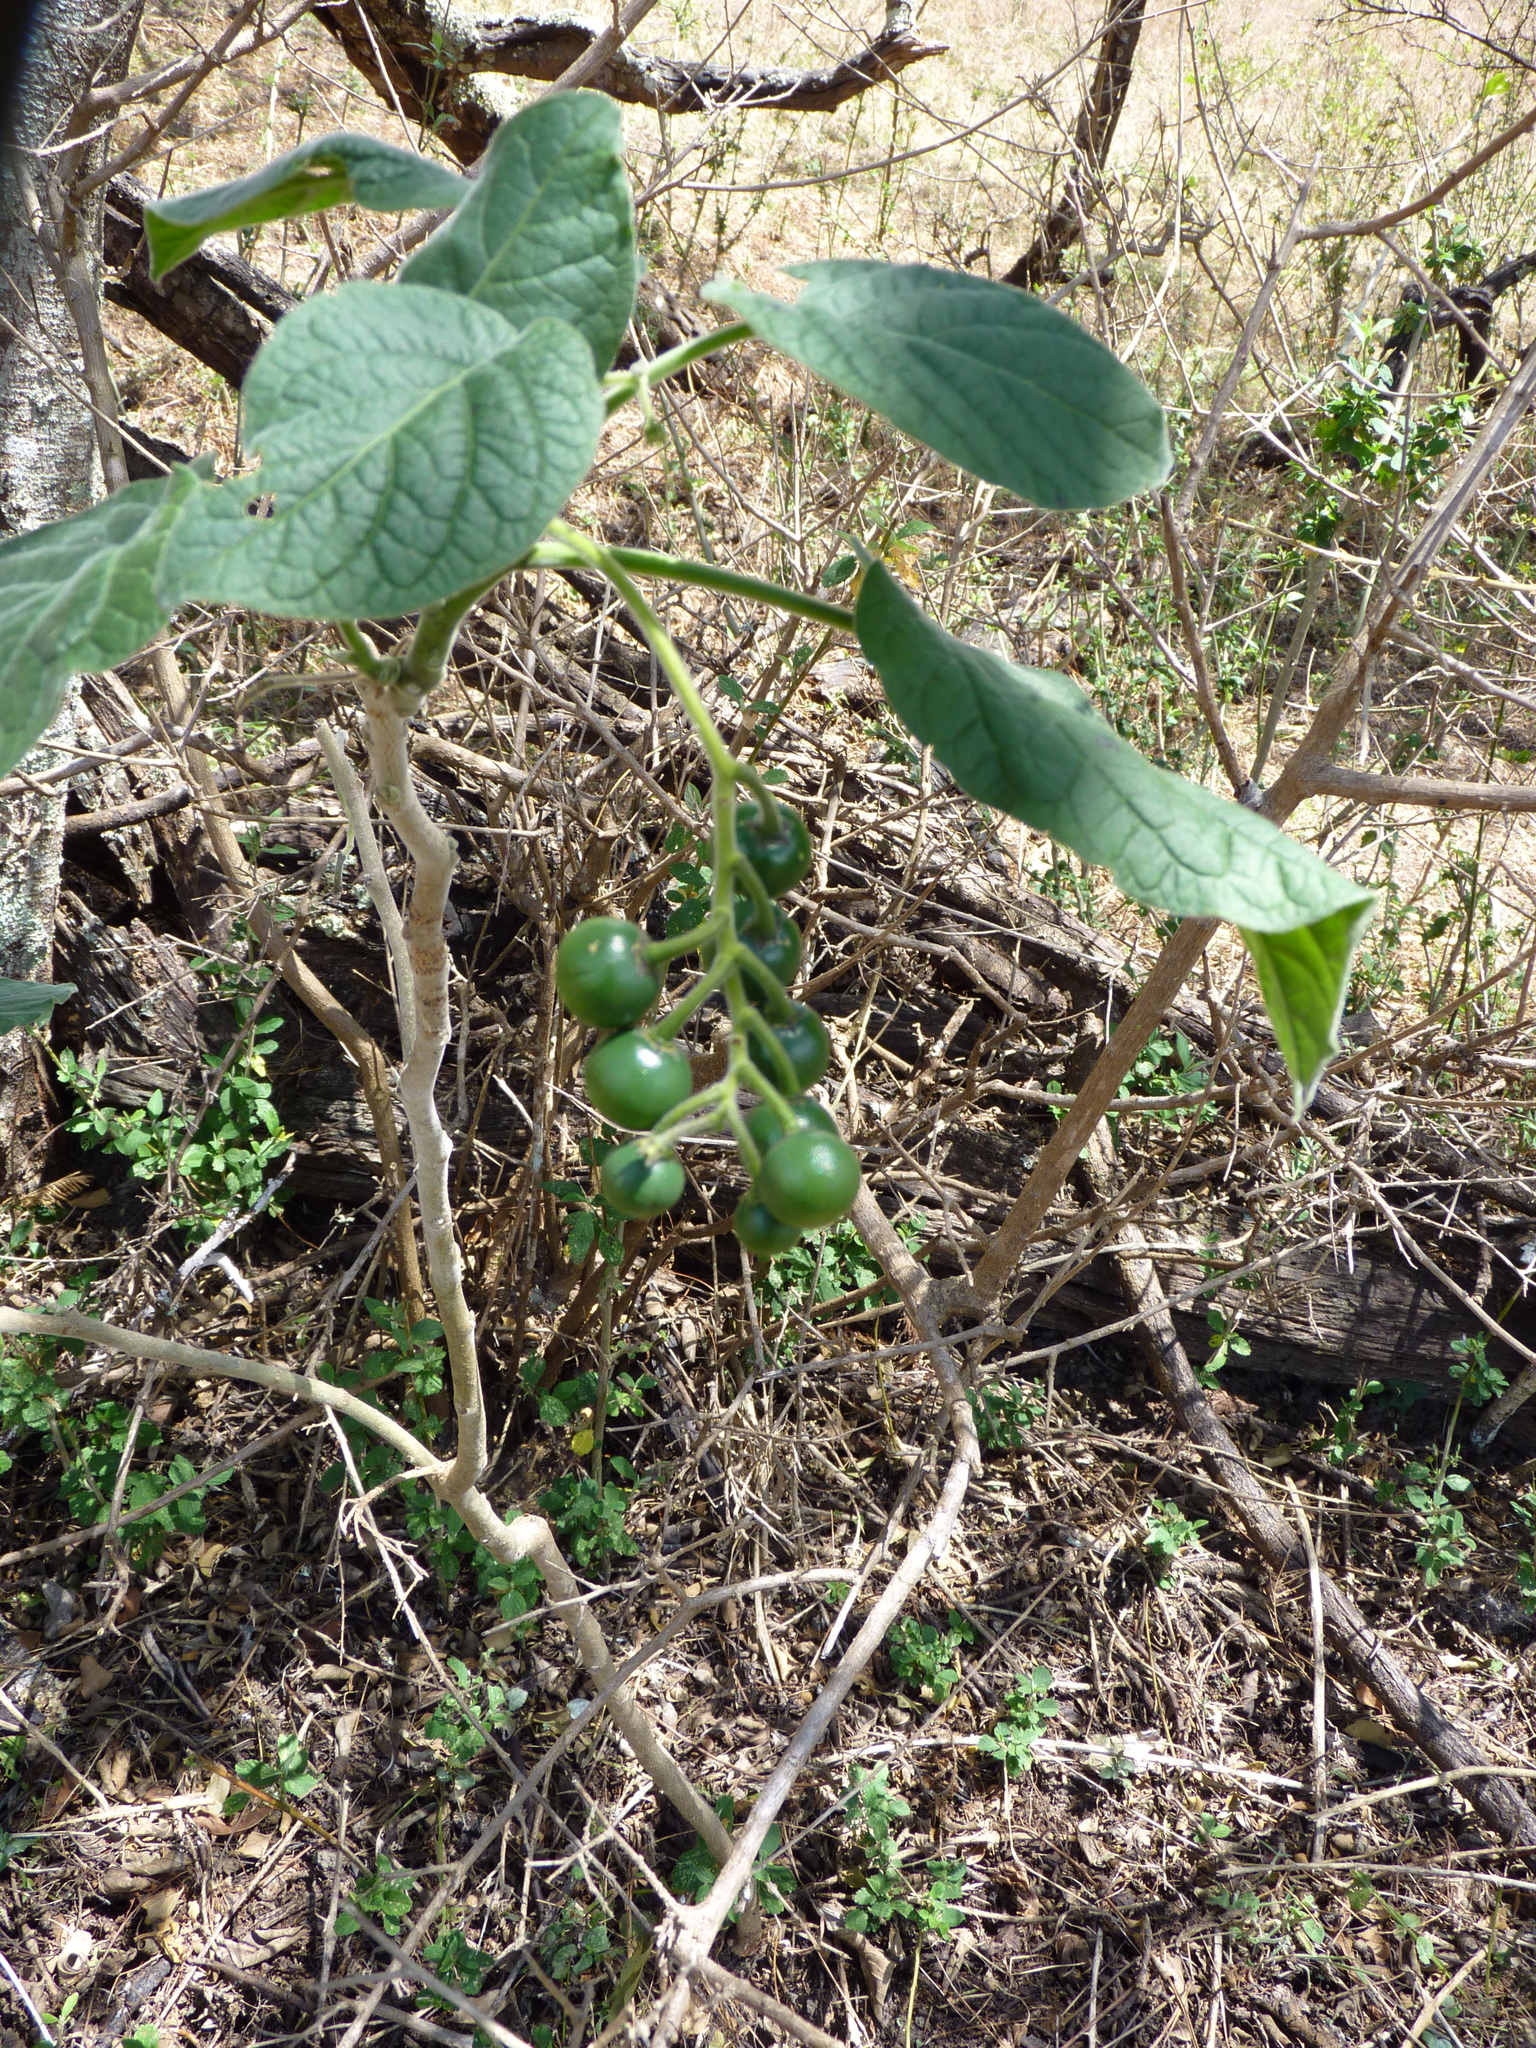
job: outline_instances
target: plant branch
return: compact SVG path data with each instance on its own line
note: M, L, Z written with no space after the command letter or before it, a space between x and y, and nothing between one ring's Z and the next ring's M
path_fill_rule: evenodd
M1480 783L1441 781L1433 777L1387 776L1329 764L1313 770L1310 779L1313 794L1343 798L1367 804L1406 804L1457 811L1515 813L1536 811L1536 786L1513 786L1494 782Z
M1241 801L1258 796L1257 788L1242 768L1237 752L1226 730L1206 660L1203 639L1190 602L1184 563L1185 540L1167 491L1159 493L1159 505L1174 602L1194 674L1198 703L1235 796Z
M769 581L718 566L646 550L604 546L604 556L628 572L715 591L778 608L821 625L851 633L856 629L852 610ZM540 543L529 556L530 566L571 567L572 549L548 541ZM584 567L591 563L591 556L578 551L578 559Z
M1437 205L1454 189L1522 136L1536 127L1536 105L1419 198L1381 215L1362 221L1330 221L1305 230L1296 239L1307 242L1339 238L1369 236L1391 228Z
M1310 176L1304 181L1293 208L1291 218L1278 247L1273 250L1254 303L1246 319L1230 363L1213 400L1177 500L1177 515L1180 522L1187 520L1201 478L1214 451L1220 426L1300 235L1303 213L1314 182Z
M915 1335L924 1343L942 1391L957 1451L933 1512L800 1724L737 1834L736 1845L704 1900L695 1906L673 1906L658 1936L658 1952L668 1954L681 1973L681 1983L670 1992L657 2015L656 2048L672 2039L687 2005L687 1975L700 1970L740 1893L750 1884L756 1860L773 1823L848 1692L866 1668L933 1558L943 1555L958 1522L972 1472L981 1466L981 1453L960 1367L940 1329L933 1285L865 1187L850 1211L853 1223L899 1293Z
M412 1016L409 1053L398 1076L400 1098L410 1128L427 1265L452 1375L458 1439L449 1498L455 1499L477 1484L489 1458L474 1317L463 1291L463 1269L448 1186L452 1147L437 1111L434 1090L453 1025L449 998L450 964L443 928L457 855L452 838L427 815L417 792L408 756L408 728L386 683L360 681L375 800L400 837L412 861L413 872L405 928Z
M1281 826L1329 769L1330 753L1352 719L1380 648L1389 640L1398 616L1536 396L1536 347L1534 343L1457 471L1451 476L1398 566L1390 573L1367 627L1346 648L1308 730L1261 805L1261 814ZM988 1315L1064 1185L1072 1165L1216 929L1214 920L1186 919L1162 949L1132 1005L1084 1081L1076 1102L1061 1120L970 1280L950 1283L946 1298L959 1311Z
M200 750L184 749L187 779L203 798L201 821L209 844L229 886L247 901L246 917L268 960L278 969L291 990L338 1040L355 1065L374 1130L386 1188L395 1197L407 1186L407 1173L396 1127L388 1064L378 1044L299 956L292 932L277 921L262 899L255 878L226 815L211 761ZM394 1247L398 1278L410 1320L419 1320L423 1310L421 1277L410 1205L401 1202L394 1223ZM185 729L191 719L191 705L174 651L162 645L148 657L175 726Z

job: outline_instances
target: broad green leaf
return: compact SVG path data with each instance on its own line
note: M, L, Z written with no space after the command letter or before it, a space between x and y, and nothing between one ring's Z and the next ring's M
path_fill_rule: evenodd
M145 228L155 280L190 257L211 235L296 217L348 202L382 213L456 206L470 188L468 180L425 157L363 134L334 133L300 145L244 178L169 200L160 199L145 206Z
M588 471L603 418L600 391L586 343L561 321L541 320L519 333L492 309L428 288L354 283L300 306L282 321L253 364L242 391L246 440L262 457L261 469L194 500L177 526L165 577L177 596L240 604L282 616L343 620L414 610L492 577L524 555ZM257 494L274 499L270 517L248 516Z
M1348 971L1354 949L1374 909L1374 896L1362 903L1346 904L1332 914L1287 931L1266 933L1243 926L1242 934L1250 952L1276 1038L1293 1078L1311 1076L1309 1086L1298 1080L1298 1112L1305 1107L1329 1058L1339 1051L1338 1029L1348 985Z
M897 714L970 795L1028 824L1110 871L1132 899L1179 916L1225 919L1239 926L1254 955L1263 993L1296 1089L1298 1109L1305 1105L1336 1042L1349 958L1376 901L1266 820L1149 762L1116 735L1072 682L1048 671L1024 669L952 637L924 614L878 563L867 569L855 611L859 638Z
M519 328L540 317L559 317L585 335L600 370L611 362L631 316L637 280L632 204L621 155L621 122L613 101L595 92L576 91L533 104L497 127L468 194L453 216L401 269L401 283L447 290L488 304Z
M1106 506L1161 483L1171 464L1163 412L1151 393L1111 352L1069 318L1022 290L947 270L854 260L795 265L787 274L807 281L793 305L723 279L704 287L704 296L729 306L764 339L958 466L1041 506L1064 510Z
M106 669L138 652L164 626L174 605L156 595L161 560L180 505L202 485L189 467L179 467L166 476L131 485L78 515L0 542L0 774L14 766L55 717L71 674Z
M76 993L76 984L58 984L0 979L0 1037L13 1030L46 1020L57 1005Z

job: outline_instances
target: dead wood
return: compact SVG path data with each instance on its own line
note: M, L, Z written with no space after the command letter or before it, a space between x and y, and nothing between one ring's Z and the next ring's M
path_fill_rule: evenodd
M1033 242L1005 274L1003 282L1034 290L1056 275L1060 254L1079 239L1099 199L1099 183L1130 86L1134 60L1145 16L1145 0L1110 0L1092 79L1074 125L1063 191L1039 229Z
M1289 1518L1270 1501L1234 1438L1214 1412L1178 1336L1146 1237L1134 1222L1119 1225L1111 1253L1128 1307L1141 1318L1138 1332L1150 1366L1183 1429L1199 1449L1214 1477L1223 1485L1251 1541L1274 1572L1300 1576L1308 1572L1308 1558ZM1325 1573L1318 1575L1327 1637L1358 1679L1380 1699L1396 1724L1440 1770L1471 1772L1489 1762L1461 1729L1446 1717L1384 1645L1354 1601ZM1460 1788L1481 1816L1510 1846L1536 1851L1536 1812L1507 1779L1467 1776ZM1085 1148L1076 1170L1087 1192L1097 1203L1112 1204L1117 1194L1113 1154L1102 1124ZM1081 1070L1085 1076L1097 1054L1096 1033L1083 1033Z
M108 188L102 239L108 275L103 288L106 300L136 313L194 357L238 388L255 354L278 319L296 303L293 294L235 254L210 242L156 283L151 277L143 231L143 206L152 195L131 176L114 177Z
M593 45L601 30L580 18L539 13L468 16L440 0L349 0L317 7L316 15L385 103L398 106L407 119L428 126L463 165L474 163L484 151L499 116L471 84L476 73L554 82ZM908 66L944 52L947 46L924 41L913 32L909 0L888 0L886 24L857 54L827 69L739 68L641 55L624 46L586 83L616 100L675 115L725 107L823 113L896 76Z

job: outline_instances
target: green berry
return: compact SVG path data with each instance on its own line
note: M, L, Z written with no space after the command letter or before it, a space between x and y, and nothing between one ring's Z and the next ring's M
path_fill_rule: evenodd
M675 1154L667 1153L656 1159L646 1157L639 1141L632 1141L611 1151L602 1162L600 1181L602 1196L608 1206L627 1218L637 1219L653 1217L674 1206L684 1192L684 1172Z
M649 1130L693 1093L692 1069L687 1055L674 1045L659 1043L639 1031L626 1031L603 1042L588 1056L583 1067L583 1078L591 1104L604 1119L627 1129Z
M766 1152L756 1188L764 1204L781 1223L803 1230L830 1224L846 1214L858 1192L861 1177L857 1157L841 1138L814 1129L789 1134Z
M805 878L811 868L813 856L808 828L799 814L782 803L775 803L772 827L765 823L760 805L753 803L741 807L736 814L737 843L742 855L756 872L770 896L781 896Z
M777 1113L769 1103L763 1102L752 1110L746 1118L747 1128L761 1151L765 1152L788 1134ZM794 1117L793 1130L818 1129L838 1135L836 1123L830 1112L812 1098L800 1096L791 1099L789 1106Z
M803 951L803 936L798 924L775 904L771 929L765 934L758 927L755 907L748 898L737 896L735 905L736 927L740 940L780 983L786 985L792 980L799 966ZM706 968L713 958L715 948L711 944L702 955Z
M826 1073L831 1057L830 1043L826 1029L817 1013L806 1005L793 1004L789 1021L771 1024L773 1034L788 1055L798 1086L802 1089L812 1086Z
M738 1206L732 1219L732 1228L744 1250L751 1256L772 1257L788 1250L799 1241L801 1233L798 1227L779 1221L755 1193L749 1193Z
M556 955L556 988L567 1011L582 1022L602 1028L619 1028L636 1023L658 998L663 984L662 973L645 959L646 936L640 927L622 918L602 917L583 920L564 936Z

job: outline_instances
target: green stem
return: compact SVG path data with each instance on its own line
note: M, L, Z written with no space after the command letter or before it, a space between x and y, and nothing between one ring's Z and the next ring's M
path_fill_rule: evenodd
M723 926L712 911L699 924L688 931L660 940L648 942L642 950L644 958L653 966L665 965L691 952L700 950L719 936Z
M680 653L648 599L628 575L615 550L595 542L557 519L547 531L565 545L562 554L574 553L583 565L599 570L619 590L705 747L716 781L733 789L739 774L738 765L714 721ZM549 551L540 545L528 559L536 567Z
M725 567L647 550L612 547L603 550L612 561L629 572L737 596L745 601L768 605L830 628L851 632L856 629L853 611L765 579L748 576ZM538 544L527 558L529 567L571 567L566 550L548 540ZM548 532L563 537L570 531L555 521Z
M708 997L724 984L734 963L728 948L724 943L717 958L666 1016L650 1028L650 1036L665 1042L674 1037Z
M654 384L679 373L693 364L723 349L752 337L753 329L746 322L733 322L687 341L631 370L609 373L603 380L606 416L610 418L628 402L645 394Z
M401 664L395 693L402 698L407 694L418 704L443 682L459 628L472 609L506 575L504 569L466 589L423 609ZM400 702L396 708L406 713L415 706Z

